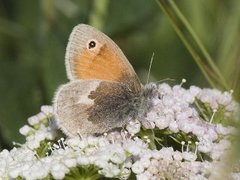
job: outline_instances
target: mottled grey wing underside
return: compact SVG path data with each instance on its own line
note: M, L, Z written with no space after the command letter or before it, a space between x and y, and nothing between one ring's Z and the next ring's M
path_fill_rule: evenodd
M126 85L119 83L110 81L90 80L74 80L60 87L55 96L54 105L54 110L55 116L59 126L66 134L70 136L74 136L78 134L85 135L94 134L98 134L106 132L118 127L122 127L125 124L132 119L136 118L137 114L141 101L141 95L131 91Z

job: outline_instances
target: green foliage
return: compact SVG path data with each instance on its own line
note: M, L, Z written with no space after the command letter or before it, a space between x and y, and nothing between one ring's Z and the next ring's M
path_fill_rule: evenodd
M101 176L98 172L99 169L96 167L92 165L91 166L87 166L75 167L70 170L69 175L68 173L65 177L66 180L96 180L101 178Z
M214 81L224 83L221 78L226 79L226 83L235 91L234 95L239 101L240 79L239 58L240 48L239 43L240 39L240 1L218 1L214 0L192 1L188 0L176 1L176 6L191 26L191 30L199 38L211 57L211 63L206 63L199 69L188 51L170 25L168 19L160 10L155 1L138 0L140 1L116 0L59 0L25 1L3 0L0 3L0 116L0 148L10 147L12 141L22 141L19 136L18 130L25 122L28 117L36 113L42 104L51 104L54 92L59 85L67 81L64 64L64 55L68 37L72 29L77 23L85 23L94 25L110 36L123 50L144 83L147 78L148 65L153 52L155 53L150 80L157 81L167 78L175 79L177 84L183 78L187 79L189 83L201 86L209 86L200 70L204 69L210 78L215 77ZM212 63L216 66L218 73L212 67ZM165 3L174 1L161 1ZM178 13L177 18L181 19Z
M222 75L207 51L200 40L187 20L181 12L176 5L173 0L158 0L157 2L163 11L170 19L174 29L177 33L184 44L190 53L203 74L211 86L217 88L215 87L219 87L222 89L229 89L228 84L227 84L225 79Z

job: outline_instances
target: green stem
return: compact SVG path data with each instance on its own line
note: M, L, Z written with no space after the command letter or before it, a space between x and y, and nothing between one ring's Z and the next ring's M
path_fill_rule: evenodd
M107 12L107 10L109 2L109 0L104 0L98 1L100 0L94 0L93 3L93 8L89 18L89 24L97 28L98 29L102 30L104 25L104 22L106 18L108 10Z
M207 51L198 37L194 31L190 24L181 12L176 5L173 0L156 0L158 4L166 16L169 18L174 29L186 47L190 53L203 74L209 83L212 87L216 87L220 86L220 88L229 90L230 89L225 79L222 75Z

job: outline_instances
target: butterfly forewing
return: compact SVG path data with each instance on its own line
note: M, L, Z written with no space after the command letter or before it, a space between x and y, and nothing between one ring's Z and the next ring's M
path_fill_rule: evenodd
M106 80L120 82L128 84L129 80L132 83L130 88L136 88L133 90L139 91L141 90L141 86L137 76L134 70L121 50L111 39L101 32L94 28L88 25L80 24L74 28L70 36L69 42L67 48L66 56L65 60L69 79L71 80L80 79L91 79ZM90 46L92 42L95 46Z

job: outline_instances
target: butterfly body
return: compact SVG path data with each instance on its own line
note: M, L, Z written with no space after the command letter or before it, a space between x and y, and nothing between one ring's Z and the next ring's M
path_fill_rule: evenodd
M64 85L60 86L55 95L54 102L54 113L59 127L69 136L75 136L78 134L84 135L99 134L124 126L129 121L138 117L138 110L142 103L142 95L143 93L141 84L134 70L122 52L112 40L102 33L91 26L80 24L74 28L70 36L65 59L68 77L70 82Z

